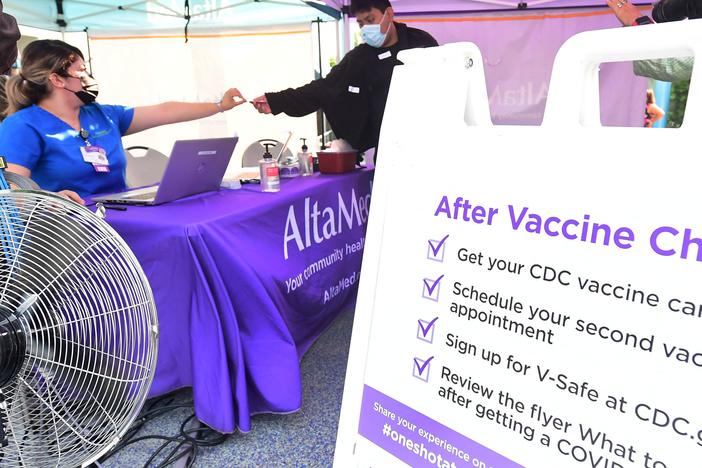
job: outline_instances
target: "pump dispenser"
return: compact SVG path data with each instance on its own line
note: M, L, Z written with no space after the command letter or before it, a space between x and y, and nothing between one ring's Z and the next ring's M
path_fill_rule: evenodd
M265 147L265 152L262 159L259 162L261 188L263 192L276 192L280 191L280 177L278 164L269 151L269 146L275 146L275 144L269 143L262 143Z
M301 138L302 143L301 151L298 155L298 159L300 166L300 174L304 176L308 176L313 174L313 158L312 153L308 152L308 148L306 144L306 138Z

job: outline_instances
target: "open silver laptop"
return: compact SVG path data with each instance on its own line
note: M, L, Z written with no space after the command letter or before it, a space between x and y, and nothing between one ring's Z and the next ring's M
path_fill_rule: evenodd
M200 193L219 190L220 185L238 140L238 137L189 140L180 140L175 142L166 168L160 184L154 186L126 191L119 193L94 197L92 201L117 204L148 205L157 205Z

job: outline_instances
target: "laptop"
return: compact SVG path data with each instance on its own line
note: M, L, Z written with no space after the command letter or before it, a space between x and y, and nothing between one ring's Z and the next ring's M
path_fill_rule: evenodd
M95 197L91 200L98 202L116 204L145 205L157 205L200 193L219 190L224 175L239 137L189 140L180 140L175 142L168 162L160 184L148 187Z

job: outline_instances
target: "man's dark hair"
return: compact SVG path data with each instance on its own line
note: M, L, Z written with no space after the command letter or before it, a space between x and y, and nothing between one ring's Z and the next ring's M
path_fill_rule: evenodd
M15 17L3 12L2 0L0 0L0 74L8 73L11 67L15 61L18 53L17 46L17 42L20 37L20 33Z
M351 15L354 16L358 14L369 10L372 8L376 8L384 13L386 9L391 7L390 0L352 0L350 6L349 10Z

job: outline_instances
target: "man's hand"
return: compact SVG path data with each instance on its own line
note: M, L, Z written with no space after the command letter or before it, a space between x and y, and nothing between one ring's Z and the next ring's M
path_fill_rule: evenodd
M255 98L252 103L259 113L266 114L271 114L271 109L269 104L265 95Z
M220 103L221 111L227 111L232 109L237 106L238 106L247 102L238 89L234 88L229 88L224 94Z
M606 0L607 5L610 7L623 26L631 26L637 18L644 16L636 6L628 2L628 0Z
M84 206L85 202L76 192L69 190L62 190L56 193L62 197L75 202Z

